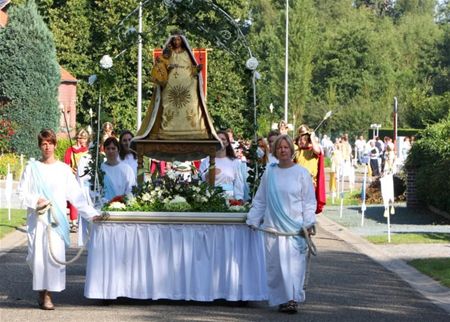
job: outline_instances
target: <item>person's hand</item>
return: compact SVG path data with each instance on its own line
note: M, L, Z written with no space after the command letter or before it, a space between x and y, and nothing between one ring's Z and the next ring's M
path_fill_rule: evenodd
M43 208L50 202L47 199L43 198L39 198L37 202L37 208Z
M310 136L311 140L315 139L316 137L314 130L313 132L311 132Z

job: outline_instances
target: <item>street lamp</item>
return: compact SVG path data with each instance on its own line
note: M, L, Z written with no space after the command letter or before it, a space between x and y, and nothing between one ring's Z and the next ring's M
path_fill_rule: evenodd
M288 121L288 54L289 42L288 44L289 38L288 34L289 26L289 0L286 0L286 15L285 20L286 24L285 39L285 80L284 111L284 120L287 125Z
M378 124L374 123L370 125L370 127L373 131L373 139L377 136L379 136L379 128L381 128L381 124Z

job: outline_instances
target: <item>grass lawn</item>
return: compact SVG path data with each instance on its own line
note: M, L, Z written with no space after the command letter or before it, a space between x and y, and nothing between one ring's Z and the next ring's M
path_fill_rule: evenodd
M17 228L23 226L26 222L26 210L22 209L12 209L11 212L11 221L8 220L8 210L4 208L0 209L0 239L4 237L7 234L13 231Z
M407 263L412 266L421 272L429 276L443 284L443 285L450 288L450 258L429 258L425 259L416 259Z
M391 244L404 244L427 243L450 243L450 234L444 233L392 233L391 236ZM383 244L388 243L388 238L386 234L380 235L364 236L367 240L375 244Z
M360 194L361 196L361 191L357 190L358 191L348 192L344 193L344 200L343 205L346 206L354 206L361 205ZM332 205L340 206L341 199L336 197L334 201L336 203L332 204L332 198L328 196L326 201L327 205Z

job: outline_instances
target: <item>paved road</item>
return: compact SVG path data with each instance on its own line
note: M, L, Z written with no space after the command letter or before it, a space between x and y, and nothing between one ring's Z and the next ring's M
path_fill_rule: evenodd
M36 321L46 319L52 321L192 321L367 321L450 321L450 315L424 298L393 273L387 270L366 256L360 254L343 241L319 227L318 235L315 239L320 253L312 262L312 269L306 303L302 306L299 314L291 316L278 313L275 309L267 307L265 302L236 303L224 302L205 303L177 301L159 301L122 299L108 303L98 300L89 300L83 297L86 256L68 268L67 281L67 289L53 298L57 307L56 311L44 311L37 309L36 295L31 289L31 274L25 263L26 247L17 247L0 258L0 321ZM71 249L68 256L73 256L76 251Z

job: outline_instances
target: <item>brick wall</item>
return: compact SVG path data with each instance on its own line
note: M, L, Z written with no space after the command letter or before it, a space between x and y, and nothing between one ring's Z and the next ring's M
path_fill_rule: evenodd
M69 127L71 135L75 135L76 127L76 83L70 82L62 82L59 87L58 92L58 101L64 108L65 113ZM63 113L61 113L60 120L60 132L67 133L66 125Z

